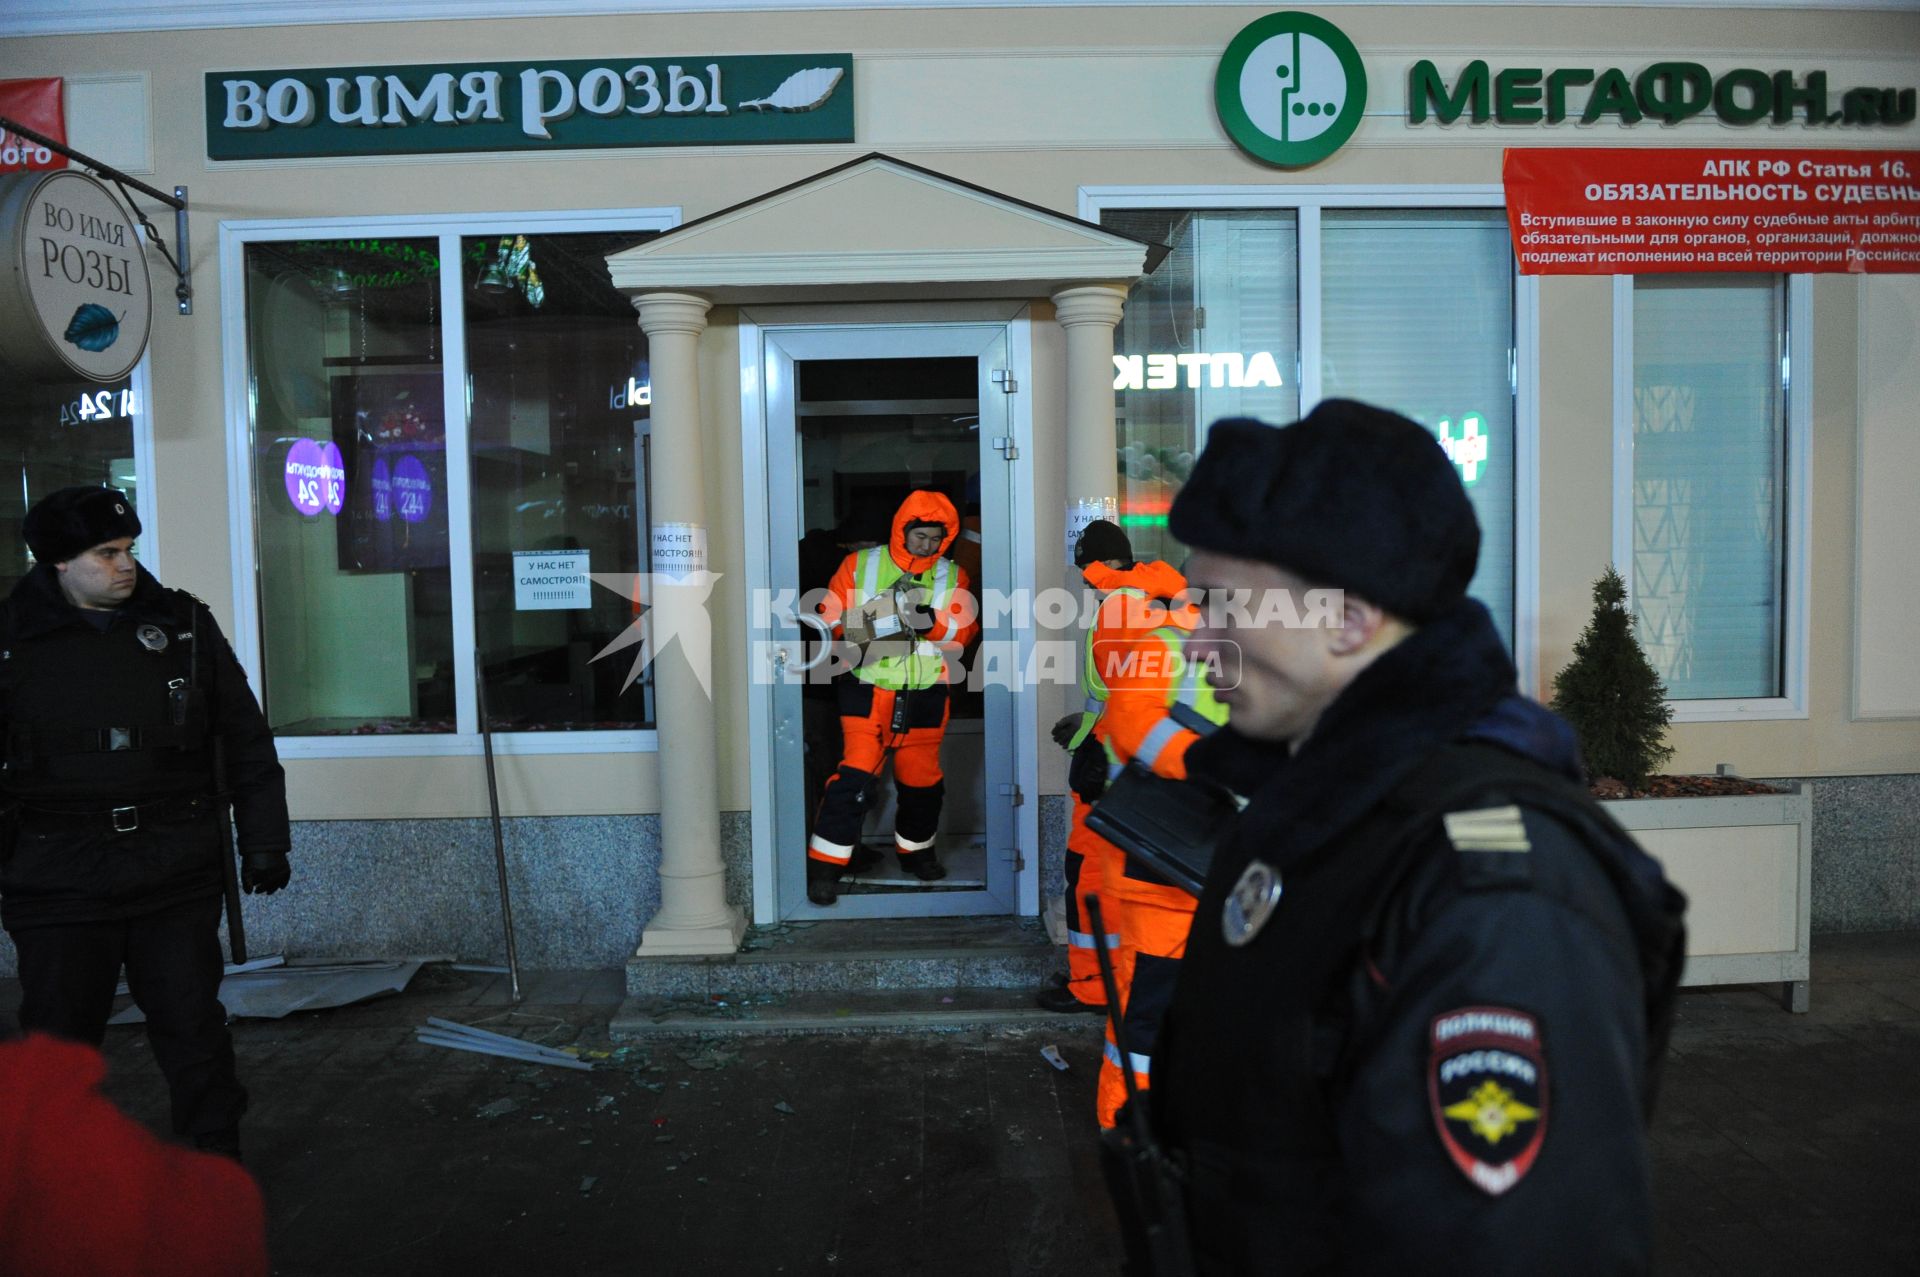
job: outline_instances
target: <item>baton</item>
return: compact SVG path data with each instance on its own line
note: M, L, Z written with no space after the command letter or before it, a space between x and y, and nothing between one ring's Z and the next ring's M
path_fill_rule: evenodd
M225 790L224 741L216 735L212 745L213 767L216 790L214 797L230 954L234 965L244 965L248 960L245 926L242 913L241 890L236 864L236 854L230 799Z
M1128 1167L1135 1194L1153 1199L1135 1202L1142 1208L1140 1226L1154 1277L1190 1277L1194 1270L1178 1174L1154 1140L1143 1094L1135 1080L1111 956L1106 941L1106 928L1098 895L1089 895L1085 901L1103 986L1107 999L1107 1015L1118 1053L1129 1118L1131 1149L1118 1150L1133 1164Z

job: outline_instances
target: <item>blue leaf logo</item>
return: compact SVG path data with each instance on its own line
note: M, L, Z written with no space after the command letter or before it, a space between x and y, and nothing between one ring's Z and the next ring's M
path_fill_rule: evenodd
M119 339L120 319L106 308L94 303L86 303L77 308L63 335L66 341L86 351L99 352L109 348Z

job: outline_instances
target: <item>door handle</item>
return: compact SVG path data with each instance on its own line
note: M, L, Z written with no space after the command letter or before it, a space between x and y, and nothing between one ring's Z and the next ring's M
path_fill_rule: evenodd
M820 635L819 651L813 657L803 663L793 663L784 644L776 646L772 658L776 669L783 673L803 674L816 668L830 658L833 641L832 627L821 617L815 614L789 611L785 615L774 617L779 624L815 629Z

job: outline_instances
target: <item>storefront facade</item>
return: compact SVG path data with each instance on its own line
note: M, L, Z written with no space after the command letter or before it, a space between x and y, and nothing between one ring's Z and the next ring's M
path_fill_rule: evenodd
M1262 151L1260 122L1216 92L1223 62L1272 75L1238 38L1270 10L1219 4L821 9L771 3L727 12L369 21L370 7L335 5L341 25L183 27L164 5L136 32L37 6L0 22L0 79L61 78L71 144L190 201L193 314L174 314L159 259L149 355L123 383L9 391L24 499L69 481L132 484L148 529L142 557L218 610L278 732L296 822L296 891L257 904L256 942L299 952L497 953L481 710L493 732L524 960L553 967L732 949L746 923L822 917L803 892L809 696L789 672L812 532L844 546L915 485L978 507L977 575L993 591L1029 601L1071 584L1062 551L1075 519L1119 516L1143 554L1179 558L1163 514L1214 419L1243 414L1278 423L1335 394L1383 402L1433 427L1459 466L1486 533L1476 592L1511 641L1523 688L1544 698L1588 616L1592 581L1611 563L1629 577L1645 643L1676 704L1671 769L1813 782L1815 929L1920 926L1920 675L1907 653L1919 624L1919 275L1850 271L1521 272L1502 165L1507 149L1853 151L1894 157L1919 150L1920 23L1897 9L1334 6L1313 13L1353 46L1355 63L1299 61L1291 147ZM1059 888L1066 768L1046 729L1080 694L1049 662L1074 618L1012 606L985 621L1004 664L950 726L948 820L971 859L953 890L847 896L837 917L1040 912ZM643 606L679 640L638 677L626 635Z

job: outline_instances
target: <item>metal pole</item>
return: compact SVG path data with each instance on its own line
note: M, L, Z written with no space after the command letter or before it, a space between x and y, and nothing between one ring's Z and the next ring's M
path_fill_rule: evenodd
M506 942L512 1001L521 1001L519 968L497 787L494 758L484 690L485 680L481 654L475 649L475 690L487 777L491 822L503 924Z
M178 278L176 288L178 313L183 316L192 314L192 290L188 282L191 272L191 263L187 205L188 187L179 184L173 190L179 202L176 208L176 241Z
M75 160L106 177L134 188L178 210L185 210L185 193L176 188L176 194L170 196L118 169L97 160L41 133L4 116L0 116L0 128L30 140L70 159Z

